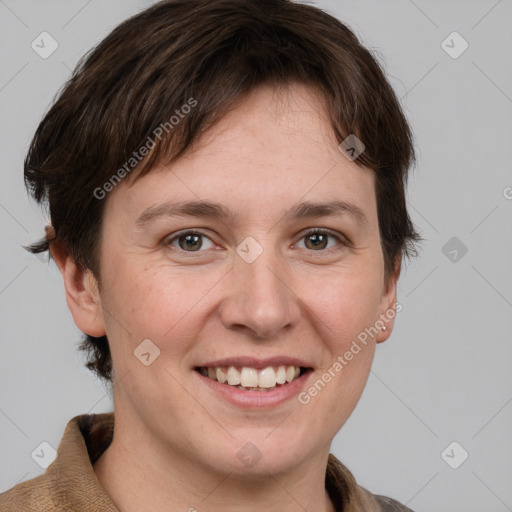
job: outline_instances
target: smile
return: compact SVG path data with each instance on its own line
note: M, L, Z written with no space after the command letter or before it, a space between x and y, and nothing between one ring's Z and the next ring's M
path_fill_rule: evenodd
M212 367L197 367L196 370L204 376L223 384L245 391L271 391L287 384L298 378L309 369L308 368L291 365L281 365L277 366L269 366L259 370L251 367L237 367L233 366L225 367L218 366Z

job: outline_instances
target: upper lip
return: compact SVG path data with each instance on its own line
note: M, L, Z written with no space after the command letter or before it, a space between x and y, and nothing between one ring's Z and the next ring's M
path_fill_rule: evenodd
M309 368L312 366L303 360L296 358L284 356L277 356L269 358L261 359L253 357L239 356L241 357L232 357L214 360L215 361L210 361L199 364L197 367L227 367L231 366L236 367L248 367L257 369L261 369L272 366L291 366L304 367Z

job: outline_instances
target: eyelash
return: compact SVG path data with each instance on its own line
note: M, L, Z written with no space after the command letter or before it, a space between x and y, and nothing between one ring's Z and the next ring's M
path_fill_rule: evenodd
M171 247L181 253L187 253L192 254L205 252L204 250L192 251L188 251L172 246L172 243L180 238L191 234L200 235L207 238L213 242L207 234L198 229L187 229L179 232L170 238L165 239L163 245ZM331 230L323 228L311 228L301 233L299 240L301 240L309 236L317 234L326 235L337 240L341 246L338 250L348 246L351 244L347 240ZM336 250L336 246L331 248L318 250L319 251L310 250L311 253L319 253L318 256L322 256L322 253L330 254L332 250Z

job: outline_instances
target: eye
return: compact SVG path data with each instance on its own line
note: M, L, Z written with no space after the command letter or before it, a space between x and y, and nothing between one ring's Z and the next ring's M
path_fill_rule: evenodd
M321 251L325 249L331 249L332 247L327 247L329 238L334 239L343 247L347 245L341 238L341 237L328 230L315 228L317 229L311 229L301 235L301 241L305 240L306 248L315 251Z
M199 252L202 247L204 250L204 241L205 239L209 241L211 245L210 247L206 247L206 249L212 248L213 242L204 234L198 231L190 230L185 230L177 234L176 234L164 241L164 245L175 247L187 252ZM176 247L175 243L176 241L179 247Z

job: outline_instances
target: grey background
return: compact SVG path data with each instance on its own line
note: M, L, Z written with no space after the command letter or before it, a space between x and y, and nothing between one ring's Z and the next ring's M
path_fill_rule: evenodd
M403 305L390 340L378 346L375 363L360 404L333 442L332 451L351 469L360 484L375 492L395 497L417 512L503 512L512 509L512 342L512 199L512 126L512 0L453 1L399 0L325 0L316 2L349 24L366 44L377 51L412 123L420 159L411 176L408 198L412 218L426 240L419 258L406 265L399 283L399 300ZM0 336L1 342L0 433L0 492L45 472L30 456L43 440L57 448L67 422L77 414L112 411L111 394L83 366L83 356L76 351L80 336L66 305L61 278L53 263L49 266L20 247L41 237L46 218L29 199L23 187L22 163L29 142L44 112L80 57L121 21L153 3L149 0L0 0L1 189L0 194ZM60 46L47 60L34 53L30 43L43 31L48 31ZM451 469L440 454L455 440L470 454L458 469ZM455 30L469 43L469 48L455 60L440 45ZM458 447L447 458L453 463L461 459ZM453 236L456 245L443 248ZM456 51L461 41L448 42ZM469 251L461 257L461 242Z

